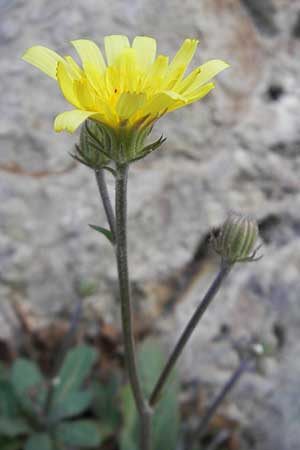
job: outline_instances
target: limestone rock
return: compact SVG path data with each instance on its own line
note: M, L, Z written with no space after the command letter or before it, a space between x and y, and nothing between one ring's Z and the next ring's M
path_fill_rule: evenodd
M23 51L34 44L45 45L65 54L73 51L67 41L76 38L90 38L100 43L105 34L152 35L158 39L160 52L173 54L186 36L201 39L195 65L210 58L221 58L231 63L232 68L217 78L215 90L203 101L176 112L159 122L155 131L169 137L163 149L132 167L129 187L130 263L137 308L155 319L156 327L168 349L192 312L213 274L215 263L198 251L212 226L219 226L229 209L252 214L260 221L265 256L258 264L237 267L199 327L180 364L180 371L186 380L196 378L217 390L237 364L236 355L229 340L215 339L224 324L228 327L232 338L255 335L275 346L275 353L269 359L265 374L247 374L230 398L244 414L247 426L258 439L249 448L259 450L295 450L299 448L299 356L300 180L300 124L299 120L300 100L300 11L298 2L287 0L172 0L122 0L93 0L68 2L39 0L1 0L0 5L1 103L0 152L0 215L1 231L0 264L1 323L6 322L5 309L14 295L32 306L43 317L54 315L66 305L73 306L76 282L88 279L97 284L97 292L89 303L108 320L117 320L116 275L113 256L109 244L88 228L88 223L104 224L104 215L99 203L93 174L83 167L73 166L68 155L78 136L57 135L51 130L54 116L68 107L53 81L20 60ZM159 305L175 295L167 281L188 275L185 268L196 267L190 289L162 313ZM2 335L9 333L9 327L0 326Z

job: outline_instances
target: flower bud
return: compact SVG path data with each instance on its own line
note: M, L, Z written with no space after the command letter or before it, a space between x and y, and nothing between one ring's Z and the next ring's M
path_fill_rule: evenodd
M245 262L257 260L256 255L257 249L253 250L258 236L258 227L256 221L236 213L230 213L227 219L221 228L218 236L214 240L214 247L217 253L220 254L224 262L228 264L233 264L237 262Z

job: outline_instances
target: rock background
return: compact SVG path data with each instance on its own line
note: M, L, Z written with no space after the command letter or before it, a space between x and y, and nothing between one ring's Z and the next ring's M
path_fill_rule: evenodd
M45 45L65 54L72 51L67 41L84 36L100 43L105 34L152 35L158 39L160 52L173 54L186 36L201 39L196 63L211 58L223 58L232 64L231 70L218 77L216 89L204 100L172 114L157 125L156 131L169 137L164 149L132 167L130 182L130 261L137 306L141 314L154 320L167 349L189 317L212 276L216 261L205 248L205 240L212 226L219 226L229 208L254 215L260 221L265 256L259 263L237 267L201 324L180 364L180 370L185 381L196 379L217 390L228 377L238 360L231 340L257 336L272 349L261 373L246 375L229 398L228 409L252 435L240 450L298 450L300 439L300 344L300 152L300 0L151 0L91 0L70 2L58 0L0 0L1 110L0 133L0 225L1 335L10 335L10 302L16 298L31 306L41 321L56 314L76 300L78 283L95 283L95 294L86 301L86 317L98 314L115 323L118 313L114 259L109 245L88 227L88 223L105 223L93 177L85 167L73 166L68 155L77 137L52 132L52 120L57 113L68 108L53 81L19 59L23 51L34 44ZM227 329L227 338L218 338Z

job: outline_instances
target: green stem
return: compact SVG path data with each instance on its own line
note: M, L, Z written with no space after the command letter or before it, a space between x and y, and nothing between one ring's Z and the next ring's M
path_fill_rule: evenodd
M163 370L151 394L149 403L151 407L155 406L159 400L163 389L178 359L182 353L188 341L202 316L217 293L223 281L230 271L231 265L221 264L221 267L216 277L207 292L202 301L197 308L180 337Z
M124 165L117 166L116 185L116 200L115 204L116 210L116 255L118 271L121 305L123 334L125 359L130 383L135 402L139 415L141 423L141 450L150 450L151 446L151 410L142 390L137 368L135 344L133 326L131 296L129 280L127 252L127 189L128 165Z
M101 199L102 199L103 204L105 212L110 229L112 235L113 241L115 244L116 236L115 223L115 219L112 205L110 199L105 179L104 169L96 169L95 172L96 179Z

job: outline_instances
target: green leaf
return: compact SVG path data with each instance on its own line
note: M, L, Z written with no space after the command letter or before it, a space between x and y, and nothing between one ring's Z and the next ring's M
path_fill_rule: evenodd
M15 437L26 434L30 432L30 428L24 420L20 418L15 418L3 417L4 416L0 417L0 436Z
M153 450L159 450L166 448L169 450L175 449L178 441L179 425L178 389L178 383L176 379L176 373L174 372L164 390L161 398L156 408L153 418L153 428L152 432L153 440ZM156 339L149 339L142 344L138 357L141 376L144 389L149 396L164 366L165 360ZM167 429L172 429L172 433L166 433Z
M102 234L112 243L114 242L113 240L113 236L110 230L107 229L100 226L95 225L91 224L89 224L90 228L91 228L98 232Z
M147 339L141 346L138 355L138 360L140 375L142 381L142 385L146 395L150 396L152 390L157 380L164 365L164 357L157 340L153 339Z
M55 407L59 404L66 401L71 393L79 390L83 382L90 372L97 358L97 352L91 347L85 345L81 345L74 349L70 350L67 354L57 377L57 383L54 394L53 401L53 407Z
M153 419L153 446L154 450L160 450L163 448L170 450L176 449L177 445L179 433L179 413L178 398L179 392L178 385L174 380L166 389L155 412ZM167 429L172 429L172 433L166 433Z
M6 416L9 417L15 417L18 413L18 404L17 399L12 386L10 382L6 381L2 380L4 381L0 381L0 415Z
M45 433L35 433L27 439L26 444L25 442L24 450L52 450L54 449L52 441L49 435Z
M20 450L22 447L22 440L18 438L12 438L14 439L4 437L0 437L0 449L3 450Z
M123 427L121 431L120 440L121 450L138 450L139 446L138 444L139 440L138 431L138 417L135 405L130 386L128 385L123 388L121 394L121 398L123 413Z
M55 431L55 438L60 442L67 445L78 447L96 447L100 445L101 439L100 435L99 430L95 422L87 420L79 420L72 422L65 422L58 425Z
M14 391L18 400L23 407L33 413L35 413L43 408L46 397L46 389L45 382L41 373L36 364L29 360L24 358L18 358L13 365L11 375L11 380Z
M78 391L70 392L60 400L59 399L54 403L52 405L50 412L50 420L56 421L61 419L74 417L82 413L90 406L92 399L92 393L90 389L85 391Z
M92 386L92 392L93 402L92 406L95 413L98 418L101 425L101 433L103 438L108 436L115 433L121 423L120 400L118 396L120 384L120 379L116 376L112 376L108 382L104 383L94 382Z
M0 361L0 381L5 381L7 380L9 376L7 367L6 366L3 362Z
M174 450L178 441L179 421L178 394L178 386L174 374L165 390L159 403L155 410L152 427L153 450L159 450L163 449ZM155 339L152 339L145 342L141 347L138 356L139 367L143 388L148 397L159 376L164 365L164 358ZM129 386L122 392L123 417L124 427L121 433L121 450L134 450L138 449L138 419L134 402ZM172 432L166 432L166 430L172 430Z

